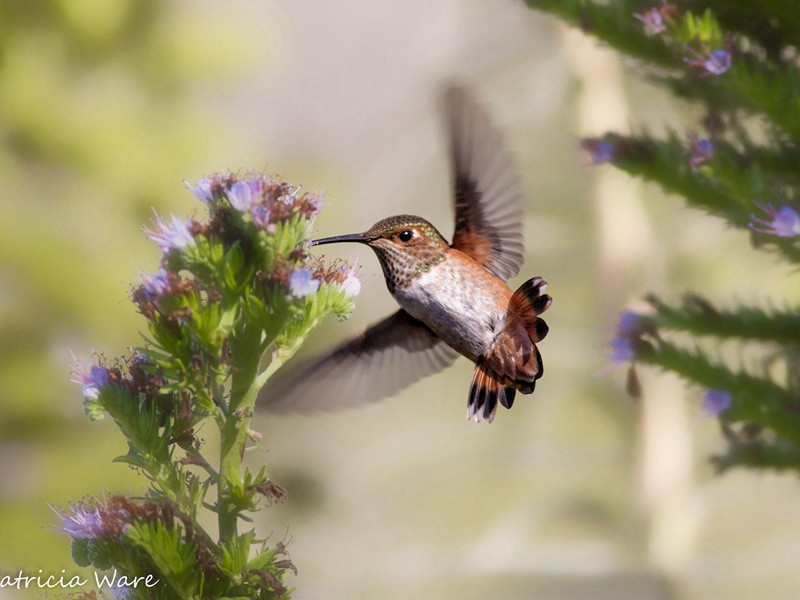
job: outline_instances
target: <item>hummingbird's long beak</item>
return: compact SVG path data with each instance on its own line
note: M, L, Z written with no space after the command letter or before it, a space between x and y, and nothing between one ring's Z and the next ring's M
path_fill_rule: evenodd
M310 245L312 246L333 243L348 242L367 243L378 238L376 237L369 237L362 233L357 234L350 234L325 238L311 241Z

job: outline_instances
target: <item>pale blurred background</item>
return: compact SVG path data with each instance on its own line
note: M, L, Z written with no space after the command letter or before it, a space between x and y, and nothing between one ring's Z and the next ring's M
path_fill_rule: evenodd
M716 477L706 459L723 444L714 421L701 416L701 391L648 371L642 372L644 399L637 405L624 394L624 370L599 377L617 314L650 290L672 299L692 288L721 303L786 297L791 289L787 269L770 256L750 250L747 236L609 168L585 168L576 138L642 123L657 131L667 124L682 130L697 127L700 112L645 84L636 66L517 2L489 0L375 2L63 0L4 0L0 5L0 340L0 574L75 571L66 537L54 532L51 508L90 494L142 492L144 480L111 458L125 452L123 439L110 421L90 425L83 417L79 389L69 382L70 349L87 358L94 349L112 356L139 342L140 319L128 300L129 282L157 265L159 252L140 232L152 209L186 215L200 208L181 183L224 168L266 168L308 188L326 190L329 204L316 223L319 236L358 231L393 213L417 213L433 221L448 237L452 231L445 143L436 109L443 81L461 80L489 107L518 160L528 198L525 213L527 261L513 288L532 275L546 276L555 303L546 316L552 332L541 347L547 371L534 396L519 397L512 412L501 410L493 426L477 426L464 420L471 369L467 360L385 402L342 414L258 418L265 451L249 455L254 465L266 462L275 481L289 489L290 499L259 516L258 530L286 542L300 574L290 579L299 599L418 598L584 600L669 599L683 600L792 599L800 598L800 487L794 476L738 471ZM367 279L350 322L329 322L309 341L306 351L320 350L394 309L375 259L367 248L341 247L342 256L358 255ZM4 589L0 598L42 597Z

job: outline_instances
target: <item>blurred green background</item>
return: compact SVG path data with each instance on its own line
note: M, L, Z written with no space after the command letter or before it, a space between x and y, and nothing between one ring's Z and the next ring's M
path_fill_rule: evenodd
M262 168L327 195L329 206L316 222L319 236L359 231L390 214L417 212L451 234L448 163L436 105L443 80L462 80L490 109L518 159L528 197L524 224L528 257L514 288L533 274L547 277L554 303L546 317L552 331L541 347L547 370L534 396L521 397L490 426L475 426L464 419L471 368L466 361L390 400L348 413L258 418L264 450L248 457L255 464L267 463L274 480L289 489L290 500L259 515L258 531L290 543L298 599L360 598L715 599L800 597L798 482L791 476L739 471L715 478L706 457L722 444L715 424L698 410L703 390L687 389L672 378L643 371L644 398L636 405L623 392L624 372L599 376L617 314L650 290L671 298L693 288L724 305L750 297L779 299L795 291L787 267L749 247L748 237L606 167L587 169L577 148L577 136L643 123L657 131L665 124L696 129L700 111L644 83L635 66L516 2L484 0L322 3L293 1L0 0L0 411L0 574L77 573L51 509L90 494L142 492L144 479L110 460L126 449L112 422L87 423L77 387L69 382L70 349L87 358L93 350L112 356L139 342L141 322L128 299L129 286L141 271L155 269L160 251L140 233L155 209L187 215L200 207L180 183L223 168ZM357 254L367 278L350 322L326 324L310 341L305 351L319 350L394 309L376 261L368 249L341 248ZM0 599L42 596L1 588Z

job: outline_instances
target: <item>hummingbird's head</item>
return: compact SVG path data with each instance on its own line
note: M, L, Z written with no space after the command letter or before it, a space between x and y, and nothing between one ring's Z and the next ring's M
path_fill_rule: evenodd
M449 245L433 225L421 217L410 215L398 215L381 220L364 233L338 236L312 241L312 245L342 242L355 242L367 244L374 250L380 261L390 292L398 288L408 287L414 279L446 259L446 255Z

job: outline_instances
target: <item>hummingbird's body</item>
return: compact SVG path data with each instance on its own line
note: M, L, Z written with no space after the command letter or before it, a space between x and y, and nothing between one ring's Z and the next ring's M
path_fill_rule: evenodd
M455 181L456 230L450 245L433 225L419 216L401 215L381 220L365 232L316 240L312 245L351 241L371 246L380 261L388 289L402 309L289 378L260 392L260 405L275 409L334 408L374 400L390 395L420 378L449 366L461 354L476 364L468 400L468 417L492 422L498 403L510 409L517 391L529 395L544 372L537 344L549 330L539 315L548 308L552 300L544 293L548 285L539 276L528 280L514 293L504 281L518 272L523 256L521 225L521 190L500 136L481 109L469 101L461 90L450 90L448 108Z
M473 362L486 355L502 331L512 292L504 282L478 265L475 260L458 250L450 248L445 255L445 259L411 281L408 286L396 289L393 294L398 303L412 316L421 321L451 347Z

